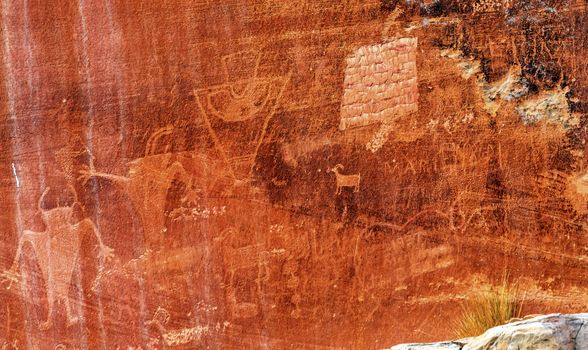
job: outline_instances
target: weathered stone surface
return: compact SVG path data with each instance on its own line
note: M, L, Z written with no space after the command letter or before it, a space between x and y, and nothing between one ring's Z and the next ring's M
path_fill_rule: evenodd
M394 346L389 350L461 350L465 344L465 342L455 341L457 342L440 342L436 343L416 344L403 344Z
M588 323L588 314L575 314L569 315L553 314L551 315L540 316L492 328L480 336L453 342L444 342L424 344L403 344L392 347L391 350L426 350L430 349L473 350L513 349L524 350L565 350L588 349L588 339L586 327Z
M482 335L474 339L464 346L463 350L485 350L507 348L526 350L536 349L555 350L568 350L588 348L588 343L586 343L584 333L580 333L585 325L588 321L588 314L577 314L573 315L546 315L493 328L489 330Z
M344 0L2 0L0 8L0 349L263 349L378 348L400 343L449 339L467 291L498 283L505 271L526 291L525 313L581 312L588 307L588 207L588 58L586 1L441 0L437 1Z

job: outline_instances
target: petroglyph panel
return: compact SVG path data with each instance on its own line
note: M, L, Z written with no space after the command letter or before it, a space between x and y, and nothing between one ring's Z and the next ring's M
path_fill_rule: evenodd
M0 7L0 261L0 349L8 349L357 349L388 348L397 343L451 338L468 291L499 284L506 273L527 292L523 313L586 312L588 260L588 68L586 3L579 1L415 1L256 0L76 1L54 0L47 4L39 1L3 1Z

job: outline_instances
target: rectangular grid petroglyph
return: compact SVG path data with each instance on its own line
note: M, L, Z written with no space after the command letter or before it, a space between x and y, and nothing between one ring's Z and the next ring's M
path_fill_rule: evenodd
M418 94L417 83L416 56L417 38L401 38L390 42L360 47L351 55L347 59L347 64L344 81L344 91L341 108L341 122L339 128L343 130L353 127L364 126L377 122L390 120L396 117L417 111Z

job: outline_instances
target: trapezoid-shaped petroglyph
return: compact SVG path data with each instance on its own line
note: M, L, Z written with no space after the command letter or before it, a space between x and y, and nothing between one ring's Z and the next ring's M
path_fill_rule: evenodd
M248 51L222 57L225 76L225 82L219 85L194 91L199 108L202 113L210 135L228 166L235 180L247 181L251 176L259 148L264 138L268 124L281 100L285 88L291 75L281 76L258 76L261 53L254 51Z

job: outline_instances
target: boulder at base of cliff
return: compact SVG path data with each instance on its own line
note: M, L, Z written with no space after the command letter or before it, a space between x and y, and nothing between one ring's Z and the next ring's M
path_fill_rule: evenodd
M389 350L482 350L505 349L530 350L565 350L588 349L588 313L567 315L555 314L540 316L491 328L480 336L451 342L444 342L424 344L405 344L394 346Z

